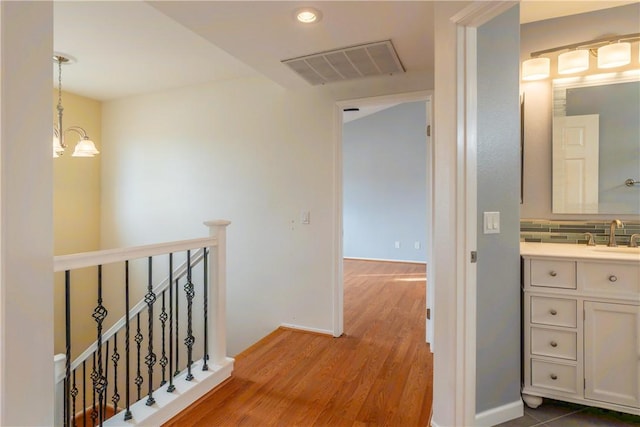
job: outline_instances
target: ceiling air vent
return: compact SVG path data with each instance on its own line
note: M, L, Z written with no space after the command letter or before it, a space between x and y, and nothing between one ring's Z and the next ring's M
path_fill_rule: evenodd
M295 72L312 85L316 85L371 76L401 73L405 71L390 40L355 46L289 59L281 62L287 65Z

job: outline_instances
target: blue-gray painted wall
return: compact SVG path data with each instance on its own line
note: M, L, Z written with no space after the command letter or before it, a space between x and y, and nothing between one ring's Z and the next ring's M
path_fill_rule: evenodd
M519 401L520 397L521 359L520 349L521 337L519 231L520 174L519 64L519 7L516 6L478 28L478 124L477 185L478 220L477 309L477 356L476 409L477 413ZM483 234L483 215L484 211L500 213L500 234Z
M426 139L426 101L401 104L362 118L345 123L343 129L343 171L344 257L426 262L425 248L427 208ZM395 248L395 241L400 241L400 249ZM415 241L419 242L420 250L414 247Z

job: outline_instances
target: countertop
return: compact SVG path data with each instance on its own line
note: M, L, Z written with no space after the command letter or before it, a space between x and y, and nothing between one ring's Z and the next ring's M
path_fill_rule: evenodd
M594 260L598 259L612 261L616 260L621 261L635 261L640 263L640 248L630 248L626 246L620 246L612 248L606 246L606 245L588 246L584 244L544 243L530 242L520 242L520 254L523 256L552 257L556 258L563 257L577 259L589 259Z

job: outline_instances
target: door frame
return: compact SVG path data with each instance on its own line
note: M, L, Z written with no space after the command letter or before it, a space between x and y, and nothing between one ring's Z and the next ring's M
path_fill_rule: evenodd
M386 104L395 104L411 102L428 101L433 102L433 90L403 93L383 96L360 98L337 101L334 106L334 187L335 203L334 222L335 226L334 241L334 268L332 316L332 328L334 337L340 337L344 332L344 304L343 239L343 138L342 134L343 124L343 109L354 105L363 106L368 106ZM431 230L433 216L431 212L433 204L428 199L427 220L427 230ZM430 256L432 252L433 238L426 240L426 256L427 266L430 262ZM429 153L432 148L432 144L427 144L427 160L432 160L433 156ZM433 165L427 164L427 172L432 175ZM432 188L429 194L433 194ZM429 283L429 276L426 282Z

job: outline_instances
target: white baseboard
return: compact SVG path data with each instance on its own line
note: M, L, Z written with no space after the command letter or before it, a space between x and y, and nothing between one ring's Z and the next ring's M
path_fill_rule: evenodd
M481 412L475 415L476 427L489 427L497 425L507 421L521 417L524 413L523 401L519 398L517 401Z
M426 261L405 260L391 259L370 258L358 257L344 257L345 260L356 260L369 261L390 262L404 263L419 264L426 264Z
M285 323L283 323L279 326L286 328L315 333L325 335L334 336L333 331L315 328L297 325Z

